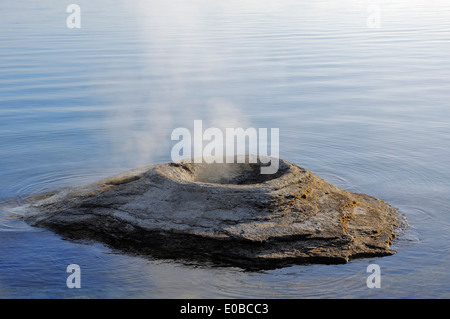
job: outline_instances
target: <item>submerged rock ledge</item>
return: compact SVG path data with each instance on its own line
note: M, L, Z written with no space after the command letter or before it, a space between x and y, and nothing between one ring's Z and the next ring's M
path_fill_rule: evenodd
M260 164L194 164L182 162L152 165L126 172L116 176L90 185L68 189L34 199L27 205L24 220L32 225L49 229L71 238L98 240L119 249L155 257L202 261L253 269L264 269L302 263L345 263L353 258L391 255L396 252L391 248L394 233L404 222L403 217L393 208L382 200L367 195L347 192L329 183L303 168L280 159L280 167L277 173L272 175L260 175Z

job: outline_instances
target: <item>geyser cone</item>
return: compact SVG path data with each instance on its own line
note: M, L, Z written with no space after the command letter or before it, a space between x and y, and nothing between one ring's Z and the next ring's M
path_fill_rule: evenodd
M260 174L262 163L200 164L183 162L153 165L130 171L106 180L86 186L60 191L54 195L30 202L23 218L32 225L48 228L69 237L96 239L123 250L147 254L157 257L190 259L244 267L254 269L272 268L295 263L344 263L352 258L388 255L395 253L391 248L395 230L405 222L398 212L383 201L367 195L347 192L314 175L310 171L280 159L277 174Z

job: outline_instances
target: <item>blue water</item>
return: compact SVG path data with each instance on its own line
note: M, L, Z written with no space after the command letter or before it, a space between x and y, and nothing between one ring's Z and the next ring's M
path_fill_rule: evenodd
M81 9L81 29L69 29L66 25L66 4L56 1L22 1L2 0L0 4L0 203L0 298L307 298L311 297L354 298L450 298L449 259L450 202L450 3L444 1L359 1L355 0L285 1L168 1L77 1ZM73 185L81 185L137 166L170 161L170 134L175 127L192 127L195 119L202 119L205 127L253 127L280 128L280 157L304 167L342 188L378 196L398 208L408 219L410 227L394 244L397 254L387 257L355 260L345 265L318 265L296 266L261 272L245 272L240 269L191 265L126 255L97 243L69 241L48 231L28 226L14 216L14 208L31 196ZM374 263L381 267L381 289L370 289L366 286L367 266ZM68 289L66 267L73 263L80 265L82 289ZM372 4L378 5L381 14L379 28L369 28L367 22Z

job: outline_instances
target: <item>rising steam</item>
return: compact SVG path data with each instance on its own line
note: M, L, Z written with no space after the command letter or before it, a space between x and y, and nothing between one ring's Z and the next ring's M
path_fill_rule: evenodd
M217 97L202 88L202 82L193 83L199 79L215 78L215 71L221 64L220 50L207 40L213 37L202 24L204 12L188 1L180 1L165 3L158 1L132 1L127 8L138 22L135 30L138 70L126 70L122 80L116 81L117 88L110 88L111 96L107 97L111 104L109 113L105 121L105 129L109 133L114 161L126 166L132 167L170 160L170 149L173 143L170 138L172 130L178 127L191 128L194 120L201 119L207 127L248 127L249 123L234 101L232 96L227 96L226 90L214 90L222 96ZM205 86L210 81L205 80Z

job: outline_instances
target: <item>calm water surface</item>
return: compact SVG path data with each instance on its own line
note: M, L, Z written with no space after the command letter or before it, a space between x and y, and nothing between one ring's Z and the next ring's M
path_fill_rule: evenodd
M81 30L66 27L66 5L58 1L22 1L2 0L0 4L0 214L0 298L239 298L243 297L296 298L322 297L355 298L449 298L450 237L450 3L446 1L250 1L151 1L77 1L81 8ZM393 244L398 254L387 257L356 260L344 265L306 265L259 272L245 272L237 268L221 268L128 256L96 243L72 242L44 230L30 227L14 216L14 207L23 203L27 197L72 185L82 185L136 166L170 161L170 132L178 126L192 128L194 119L203 119L205 127L243 126L280 128L280 154L282 158L305 167L334 184L350 191L366 193L382 198L396 207L407 217L411 228ZM366 288L367 266L373 262L381 266L382 286L379 290ZM68 289L66 267L73 262L81 266L82 289ZM367 21L374 3L380 11L380 28L368 28Z

